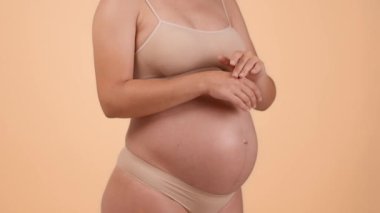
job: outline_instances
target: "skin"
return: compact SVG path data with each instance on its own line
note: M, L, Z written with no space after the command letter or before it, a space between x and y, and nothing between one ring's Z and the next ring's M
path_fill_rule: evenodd
M153 165L169 173L178 177L192 185L210 193L221 194L238 191L221 213L243 213L241 186L252 171L256 158L257 147L256 134L248 109L256 105L256 110L264 111L273 103L275 96L275 86L258 57L249 36L245 23L235 0L224 0L232 24L239 33L248 48L244 51L236 51L232 56L219 56L220 64L227 72L219 70L209 70L165 78L133 79L134 53L135 49L151 31L157 22L143 0L101 0L94 15L93 26L93 44L97 91L100 104L106 117L111 118L131 118L130 127L126 136L126 144L132 152ZM102 201L102 213L149 212L187 212L183 207L173 200L143 184L115 167L104 190ZM169 0L162 1L150 0L157 5L171 5L178 8L187 8L188 13L181 16L173 10L172 19L183 25L199 29L216 29L224 27L227 21L219 16L221 8L220 1L216 0L179 1ZM192 129L183 127L183 121L193 122L198 117L203 122L191 123ZM219 17L211 25L196 20L206 19L210 17ZM183 137L183 135L192 135L191 140ZM233 73L242 74L239 78Z

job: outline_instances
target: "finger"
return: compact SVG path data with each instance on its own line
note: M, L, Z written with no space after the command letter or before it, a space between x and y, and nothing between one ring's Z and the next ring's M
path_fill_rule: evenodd
M241 85L241 89L250 99L250 107L254 107L255 108L257 103L257 99L255 94L253 90L248 86L243 83Z
M232 72L232 70L236 67L231 65L230 64L230 59L225 56L218 56L218 60L222 69L227 71Z
M239 64L242 59L243 55L242 53L239 58L235 59L231 59L230 64L232 64L234 67L232 71L232 76L236 78L238 78L238 73L236 69L237 69L236 65Z
M228 71L233 72L231 71L235 68L234 67L233 65L230 65L230 59L225 56L218 56L218 60L222 66L223 69Z
M258 61L254 66L250 72L253 74L255 74L259 73L262 69L262 66Z
M230 63L232 66L236 66L236 64L237 64L239 60L244 54L242 51L235 51L231 57L230 59Z
M226 65L230 63L230 61L227 57L223 55L220 55L217 57L219 62L225 65Z
M255 94L257 98L260 102L263 100L262 93L260 89L255 83L251 82L253 87L252 87ZM250 81L249 79L248 81Z
M237 95L243 102L248 109L251 108L250 103L250 99L247 94L243 92L240 88L238 88L233 91L235 95Z
M262 101L263 97L262 99L262 94L260 89L259 88L255 83L250 80L246 78L242 78L242 82L246 85L252 89L255 94L258 101Z
M242 70L242 71L239 75L239 77L243 77L247 76L247 75L250 71L255 65L256 61L254 60L256 59L250 58L246 63Z
M244 110L249 110L249 109L246 105L235 93L231 93L229 96L229 98L231 101L235 106L240 108Z
M238 77L242 70L242 69L246 63L249 58L248 56L243 55L239 60L237 64L235 66L234 70L231 72L233 72L233 76L236 77Z

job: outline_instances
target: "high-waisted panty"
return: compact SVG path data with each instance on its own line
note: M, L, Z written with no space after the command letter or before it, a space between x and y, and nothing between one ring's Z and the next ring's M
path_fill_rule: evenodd
M126 171L135 177L142 183L151 187L176 201L191 213L217 213L230 201L234 193L223 195L214 194L200 190L172 175L171 175L152 165L135 155L124 146L119 153L116 166Z

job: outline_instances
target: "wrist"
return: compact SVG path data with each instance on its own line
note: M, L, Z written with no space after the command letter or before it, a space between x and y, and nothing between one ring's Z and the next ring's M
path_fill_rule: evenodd
M195 79L195 83L197 90L200 95L207 95L209 90L208 85L208 80L207 76L205 72L199 72L194 75Z

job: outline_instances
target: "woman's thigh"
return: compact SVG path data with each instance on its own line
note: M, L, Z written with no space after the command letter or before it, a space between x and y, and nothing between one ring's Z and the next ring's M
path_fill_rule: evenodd
M240 188L227 204L220 212L221 213L243 213L243 203L242 192L241 188Z
M101 202L101 213L156 213L160 212L171 213L188 213L179 203L150 187L142 183L124 171L123 171L117 167L115 167L108 181L103 194Z

